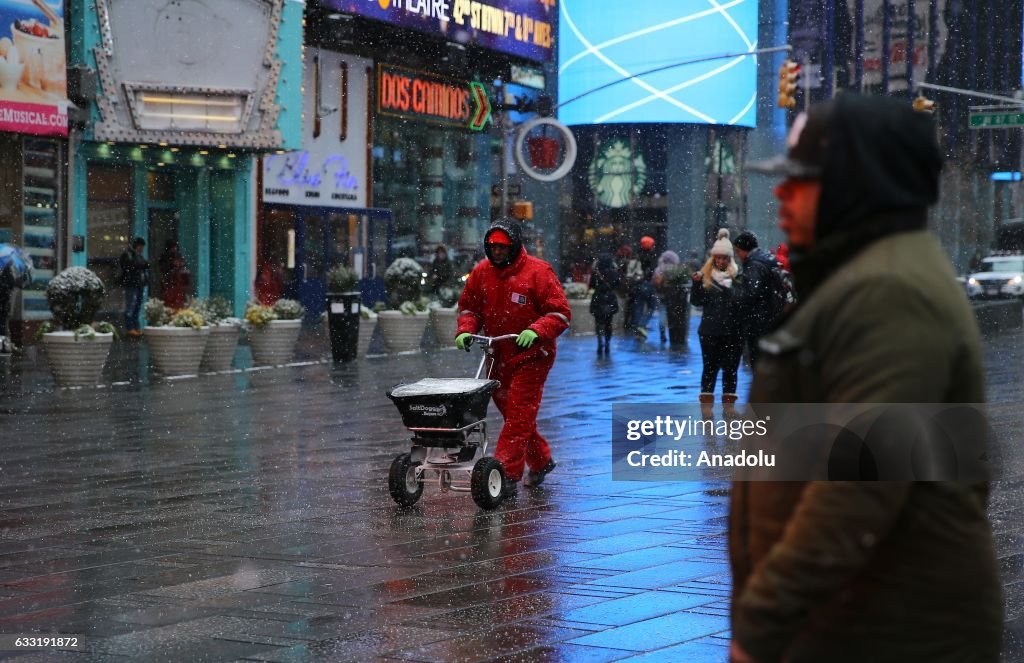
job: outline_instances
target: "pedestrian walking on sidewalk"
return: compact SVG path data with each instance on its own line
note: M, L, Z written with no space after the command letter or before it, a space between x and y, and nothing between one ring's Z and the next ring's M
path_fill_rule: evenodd
M844 93L796 119L785 158L747 166L786 178L776 188L781 229L787 236L798 303L778 329L764 337L749 400L755 408L760 403L983 403L982 351L976 321L942 246L927 230L927 208L938 200L942 159L931 115L915 112L904 99ZM729 543L733 582L731 629L733 662L984 662L998 661L1003 630L1000 574L986 512L988 485L986 481L885 481L743 482L746 468L739 470L731 492ZM971 430L969 453L984 457L984 436Z
M733 258L734 253L727 229L721 229L711 250L711 255L701 270L692 274L691 303L703 309L698 332L702 353L703 367L699 399L705 416L709 413L714 400L715 385L720 371L722 375L722 403L727 414L734 414L737 397L738 371L742 348L742 327L738 313L738 305L731 292L738 270Z
M127 335L135 337L141 336L139 324L139 315L142 304L143 292L148 278L149 262L142 253L146 243L142 237L135 237L131 243L122 253L119 259L119 284L124 288L125 298L125 328Z
M758 342L763 335L771 329L786 308L788 292L786 282L780 266L772 255L759 247L756 235L748 230L738 235L733 244L736 255L740 262L741 271L734 284L733 293L737 300L739 317L743 328L742 347L747 350L751 367L755 367L759 355Z
M598 346L597 350L598 356L609 356L612 331L613 317L620 310L615 290L619 287L620 277L618 270L613 258L609 253L599 255L592 272L590 284L594 291L590 305L590 311L595 319L595 323Z
M630 261L627 270L627 285L629 289L630 307L632 317L630 323L633 331L640 339L646 339L648 334L647 327L654 312L658 306L658 300L651 281L657 266L657 256L655 252L655 241L652 237L644 236L640 242L641 251Z
M630 332L632 323L632 306L630 286L627 276L633 257L633 251L631 245L626 244L619 247L615 255L616 257L616 262L620 275L620 286L619 290L623 303L623 315L622 330L625 334Z
M652 285L657 295L659 304L659 327L660 341L663 345L667 341L669 312L670 303L679 305L677 301L680 295L686 300L686 292L678 293L672 292L672 287L667 280L668 275L680 266L680 260L678 254L670 250L663 252L659 258L657 266L652 277Z
M458 333L455 342L457 347L468 351L473 335L481 331L488 336L516 334L518 339L495 344L492 377L501 383L493 393L493 401L505 419L494 455L503 464L507 479L514 485L522 478L527 487L537 487L555 467L548 443L537 430L536 421L545 382L556 356L556 339L570 324L571 312L560 281L548 263L528 255L523 245L520 225L515 221L499 220L485 233L484 244L487 259L478 264L471 273L459 301ZM524 467L530 470L524 478Z

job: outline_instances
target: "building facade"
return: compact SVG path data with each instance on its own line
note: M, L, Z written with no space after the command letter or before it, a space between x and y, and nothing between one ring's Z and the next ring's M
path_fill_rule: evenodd
M717 10L697 3L653 2L642 13L625 6L592 13L581 0L563 0L558 29L559 67L559 119L572 127L580 149L576 166L563 183L560 210L562 239L561 264L565 276L591 262L596 255L630 245L635 250L642 235L654 237L658 252L670 249L682 255L692 252L702 256L720 227L747 227L750 214L747 182L740 175L756 133L777 134L771 127L785 120L772 114L761 75L770 56L747 55L756 48L772 46L775 35L764 35L779 8L751 2Z
M356 3L344 0L319 0L308 5L301 148L287 154L265 156L260 167L257 244L258 270L277 288L304 301L312 317L323 310L326 271L340 263L359 273L365 304L383 300L383 272L396 256L414 257L427 269L438 246L445 246L459 269L467 271L482 253L481 239L488 224L500 212L495 187L501 181L503 146L508 140L493 106L512 77L513 68L542 70L552 58L555 3L518 0L475 2L476 12L461 13L458 4L440 3L426 15L413 4ZM535 249L558 223L552 214L530 232ZM529 183L524 183L522 197L534 196Z
M151 264L149 296L161 297L161 253L176 242L192 275L192 296L224 296L240 314L251 293L253 268L254 162L256 155L299 146L301 123L301 82L304 3L298 0L223 0L213 5L139 0L129 3L106 0L69 0L70 63L75 74L79 126L72 134L69 169L69 264L88 266L109 285L105 316L118 321L124 298L114 282L117 259L133 237L143 237Z
M67 189L65 162L67 150L68 120L66 48L64 33L64 5L60 2L50 2L46 12L32 5L5 5L0 11L0 86L0 170L0 242L10 242L23 248L32 258L35 280L14 294L10 332L16 343L24 343L39 322L50 317L44 293L46 285L61 266L61 256L66 247L67 214L64 203Z

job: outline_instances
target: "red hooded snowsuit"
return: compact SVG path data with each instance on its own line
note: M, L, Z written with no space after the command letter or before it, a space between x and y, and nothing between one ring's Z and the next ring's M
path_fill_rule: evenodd
M557 336L568 328L571 313L561 284L548 262L529 256L519 244L519 255L505 268L497 268L488 258L478 264L471 273L459 302L458 334L482 332L489 336L516 334L531 328L539 337L529 349L522 349L512 340L495 343L495 364L491 376L502 384L493 394L493 400L506 420L497 442L495 457L502 462L508 479L521 480L525 464L533 471L539 471L551 458L548 442L537 432L536 421L546 377L554 362Z

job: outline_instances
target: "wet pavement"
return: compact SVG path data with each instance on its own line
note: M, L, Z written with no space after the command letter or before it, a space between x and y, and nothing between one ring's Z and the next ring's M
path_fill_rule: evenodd
M700 362L695 335L688 353L616 338L611 359L596 359L594 338L565 338L546 390L539 426L554 446L559 466L540 490L526 490L494 512L480 512L468 495L430 488L414 508L401 510L390 501L385 481L393 455L408 450L408 434L383 391L394 384L427 376L471 376L477 356L451 351L368 359L336 367L323 360L324 339L306 335L296 366L249 370L247 348L239 349L236 372L167 381L147 373L144 343L122 344L101 388L56 390L34 350L0 367L0 633L75 633L85 637L82 652L0 653L23 660L469 661L724 661L727 653L729 577L725 539L728 485L720 482L639 483L611 481L610 404L617 401L696 401ZM990 512L1007 589L1006 661L1024 661L1024 472L1019 471L1024 450L997 449L999 460L1016 469L994 485ZM1024 333L986 339L994 418L1019 414L1018 386L1024 381ZM491 438L501 422L491 407ZM742 371L740 391L745 392L750 374Z

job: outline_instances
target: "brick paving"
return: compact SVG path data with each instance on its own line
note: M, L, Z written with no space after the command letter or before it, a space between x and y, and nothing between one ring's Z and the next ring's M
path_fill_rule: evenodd
M35 351L0 365L0 633L74 632L87 638L83 652L0 653L26 660L481 661L725 661L728 640L729 575L725 538L728 485L720 482L639 483L611 481L610 404L617 401L696 401L700 361L695 335L688 353L616 338L610 360L594 358L594 338L566 338L548 385L540 426L555 447L559 466L540 491L525 491L495 512L480 512L468 495L428 489L417 506L401 511L386 494L387 467L409 437L383 390L396 383L429 375L467 376L477 359L452 350L368 359L336 367L323 361L324 339L306 335L298 359L302 366L248 370L248 349L240 348L234 373L168 381L148 374L144 343L121 344L102 388L56 390ZM991 512L1007 588L1006 661L1024 661L1024 476L1021 446L996 450L1008 476L994 485ZM1024 333L987 338L994 419L1011 427L1021 412L1015 389L1024 373ZM491 438L501 422L491 408ZM742 372L740 391L745 392L750 376Z

